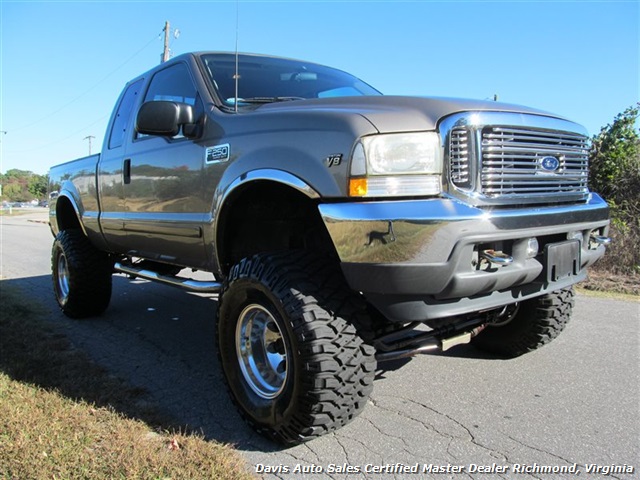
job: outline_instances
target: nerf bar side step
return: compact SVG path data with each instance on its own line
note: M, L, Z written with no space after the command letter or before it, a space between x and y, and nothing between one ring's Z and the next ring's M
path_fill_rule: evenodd
M116 261L114 266L114 270L119 273L123 273L132 276L176 287L193 292L202 293L219 293L222 288L222 283L213 281L202 281L171 276L161 275L155 272L149 270L136 268L131 266L124 265Z

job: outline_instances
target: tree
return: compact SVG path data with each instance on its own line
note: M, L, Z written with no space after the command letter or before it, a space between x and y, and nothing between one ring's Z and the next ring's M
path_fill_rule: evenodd
M12 183L4 186L3 189L3 196L7 197L11 201L27 201L27 197L24 197L22 188L20 184L16 183Z
M590 155L590 176L589 181L591 190L601 193L608 200L617 204L627 202L632 199L637 202L640 191L640 130L635 127L640 111L640 102L634 106L628 108L622 113L616 116L613 122L602 128L599 134L593 137Z
M42 199L46 198L47 194L48 186L48 177L43 175L34 174L29 178L27 187L29 192L36 198Z
M8 179L13 178L24 178L33 175L33 173L34 172L17 169L11 169L6 172L7 173L3 176Z
M589 185L591 190L598 192L607 200L611 210L611 227L610 236L614 239L607 256L596 265L601 269L605 269L614 273L629 274L640 273L640 129L636 126L640 113L640 102L616 116L613 122L602 128L599 134L593 137L590 153L590 168Z
M0 176L0 181L2 185L2 199L14 202L27 202L36 199L44 199L47 197L48 183L48 175L41 175L28 171L16 169L12 169Z

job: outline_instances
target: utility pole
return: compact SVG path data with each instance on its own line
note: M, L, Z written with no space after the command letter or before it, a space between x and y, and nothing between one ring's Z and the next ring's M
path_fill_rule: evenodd
M162 59L162 63L168 61L170 57L169 42L170 26L170 22L166 20L164 30L164 47Z
M171 33L170 22L166 20L165 26L163 30L164 34L164 47L163 52L161 56L161 64L167 61L171 58L170 39L169 37ZM177 39L181 32L177 29L175 29L172 34L174 39Z
M1 134L6 135L7 133L7 131L1 130L0 132ZM0 183L0 196L2 196L2 186ZM0 142L1 144L1 139Z
M93 154L92 153L92 139L96 138L94 137L96 136L90 135L87 136L82 139L84 140L88 140L89 146L89 155Z

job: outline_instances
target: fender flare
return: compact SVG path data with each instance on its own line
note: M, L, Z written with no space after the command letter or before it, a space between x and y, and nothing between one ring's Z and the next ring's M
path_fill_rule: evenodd
M70 190L67 185L63 185L56 199L55 204L51 206L49 214L51 227L54 235L60 230L57 218L58 216L58 202L63 198L67 200L71 205L74 211L75 216L84 235L87 236L86 228L82 220L82 210L79 202L77 198L78 197L77 192L74 192L75 188ZM55 224L55 232L54 229L54 222Z
M297 176L283 170L266 168L262 168L243 173L230 182L223 191L216 191L213 204L213 238L215 246L214 253L217 270L220 270L220 257L217 243L218 241L220 213L223 211L227 200L232 197L234 192L248 184L258 181L267 181L277 183L291 188L303 194L311 199L317 199L321 197L319 193L312 187Z

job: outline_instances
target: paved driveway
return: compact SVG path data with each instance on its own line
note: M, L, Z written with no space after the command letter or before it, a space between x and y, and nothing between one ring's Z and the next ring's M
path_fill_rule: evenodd
M150 392L150 396L183 424L200 430L209 438L235 444L247 460L250 469L267 478L522 478L574 478L573 469L581 471L579 478L601 478L615 466L617 470L635 469L635 475L617 472L605 478L636 478L640 467L640 303L578 296L573 320L558 340L534 353L510 361L490 359L469 346L459 346L444 354L429 355L385 365L378 371L373 394L364 414L336 433L293 448L283 449L257 436L239 420L223 388L214 348L215 296L196 295L143 281L116 276L111 306L102 317L85 321L71 321L58 312L51 291L49 255L52 238L42 214L16 217L1 217L2 271L3 283L19 285L31 298L50 308L50 321L59 325L77 347L86 350L98 363ZM544 470L563 467L568 473L551 475ZM599 467L600 474L586 473Z

